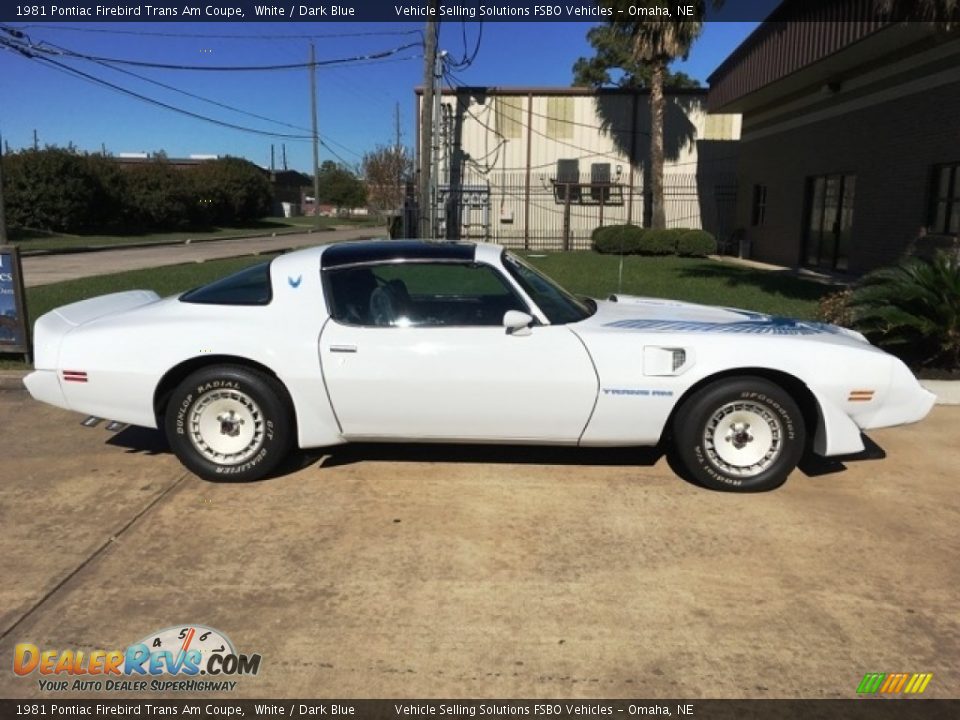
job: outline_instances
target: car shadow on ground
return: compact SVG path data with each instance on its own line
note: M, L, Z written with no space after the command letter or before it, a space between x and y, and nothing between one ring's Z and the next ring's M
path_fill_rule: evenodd
M571 466L654 466L664 454L661 449L653 447L603 448L588 448L541 446L468 445L411 443L353 443L329 447L294 451L275 471L260 481L291 474L313 466L324 469L366 462L394 462L504 464L525 464ZM109 437L105 444L123 449L127 452L151 455L171 454L171 450L163 434L159 430L130 426Z
M590 448L549 446L469 445L412 443L353 443L323 448L294 451L275 471L264 478L249 482L259 482L295 473L313 466L323 469L369 462L506 464L568 466L599 466L651 467L666 455L668 465L675 474L689 483L698 485L686 472L672 452L666 452L660 447ZM799 470L810 478L846 472L848 463L884 459L886 452L866 435L861 435L866 450L860 453L826 458L809 453L799 463ZM151 455L170 454L170 448L163 434L157 430L132 426L115 433L105 442L109 445L122 448L127 452ZM226 479L222 482L238 482Z
M617 448L588 448L540 446L470 445L406 443L358 443L302 452L307 460L321 468L328 468L368 461L454 463L611 466L653 466L664 455L659 448L641 447Z
M861 434L861 439L865 447L864 451L859 453L830 457L824 457L809 453L802 459L798 466L799 470L809 477L818 477L847 471L846 463L884 459L887 455L885 451L868 436Z

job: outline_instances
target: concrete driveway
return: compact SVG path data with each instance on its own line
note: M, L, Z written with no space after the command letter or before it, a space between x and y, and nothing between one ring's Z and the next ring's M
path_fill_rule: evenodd
M742 497L705 491L679 480L656 453L377 446L349 448L305 458L291 474L252 484L214 484L186 473L153 432L132 429L113 436L101 428L81 429L78 416L35 403L19 390L0 392L3 457L0 507L0 697L39 697L38 676L15 677L10 668L16 642L58 649L119 649L169 625L201 623L226 632L240 652L262 654L260 675L240 679L236 691L216 697L852 697L865 672L933 672L925 697L960 696L959 505L956 488L960 407L937 407L922 424L871 433L889 456L811 478L798 471L780 491Z

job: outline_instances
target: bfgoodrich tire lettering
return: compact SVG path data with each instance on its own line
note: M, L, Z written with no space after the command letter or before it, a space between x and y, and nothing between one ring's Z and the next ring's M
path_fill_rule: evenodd
M206 367L188 376L172 393L166 407L164 427L171 448L184 465L202 478L213 480L247 481L261 478L273 471L288 453L292 443L292 415L285 390L275 378L251 368L233 365Z
M674 418L673 427L674 451L682 466L694 480L705 486L716 490L750 492L771 490L782 485L800 460L805 446L806 434L802 413L794 400L784 389L764 378L746 376L719 380L699 390L686 400Z

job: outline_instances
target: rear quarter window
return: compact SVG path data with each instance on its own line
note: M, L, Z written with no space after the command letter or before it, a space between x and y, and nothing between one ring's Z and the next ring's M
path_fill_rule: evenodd
M253 266L204 286L188 291L179 297L182 302L202 304L257 306L269 304L272 298L272 287L270 279L270 262Z

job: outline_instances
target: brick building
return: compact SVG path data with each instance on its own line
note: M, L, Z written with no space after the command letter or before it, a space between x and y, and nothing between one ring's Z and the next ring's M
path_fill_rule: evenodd
M928 233L956 235L960 224L960 37L926 23L894 23L876 15L869 0L786 0L710 75L709 111L743 114L738 163L737 221L747 254L756 259L791 266L801 265L857 273L896 261L917 237Z

